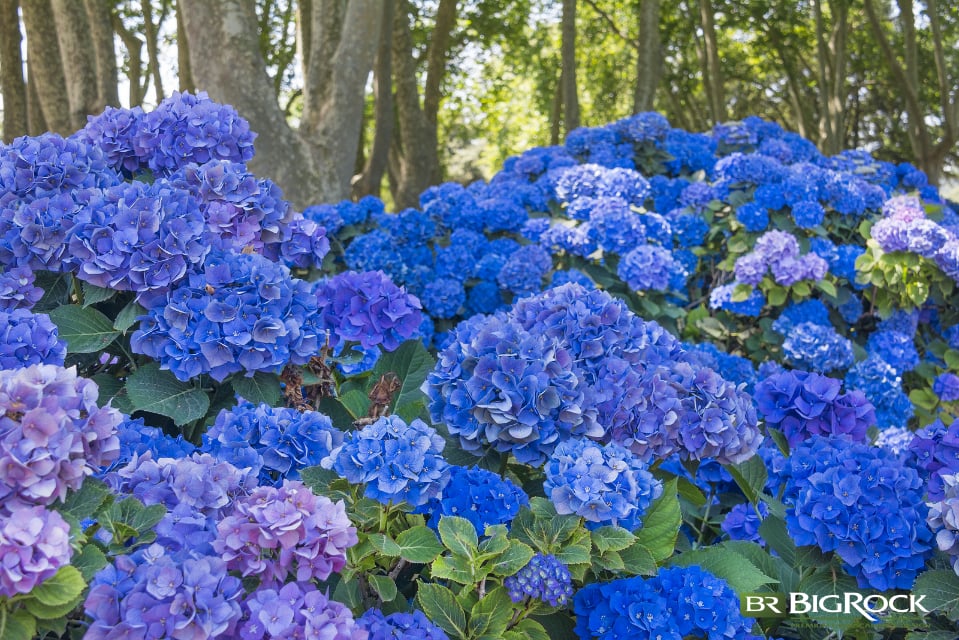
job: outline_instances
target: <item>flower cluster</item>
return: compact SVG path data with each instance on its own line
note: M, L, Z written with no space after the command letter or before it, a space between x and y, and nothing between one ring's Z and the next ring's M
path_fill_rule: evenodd
M933 384L933 390L937 397L944 402L951 402L959 400L959 376L949 372L945 372L936 377Z
M760 502L756 505L745 503L735 504L726 515L721 525L722 531L726 533L730 540L741 540L755 542L762 546L766 545L759 532L759 528L769 513L768 508L764 502Z
M28 593L36 586L56 574L60 567L69 564L73 551L70 542L70 527L58 512L46 509L42 506L10 505L3 506L4 513L0 520L0 557L4 558L0 566L0 597L9 598Z
M25 267L12 267L0 273L0 311L9 312L19 309L31 309L42 298L44 291L39 287L35 286L35 277L33 271Z
M661 568L653 578L634 577L602 583L592 583L579 590L574 599L574 611L577 617L576 632L581 640L610 640L623 637L678 638L696 637L711 640L721 640L729 638L748 638L754 621L740 614L739 599L727 582L694 565L687 567Z
M528 505L529 499L525 492L510 480L501 478L496 474L481 468L471 467L451 466L449 482L439 496L433 498L417 510L429 515L428 524L434 528L438 527L441 516L458 516L468 519L481 535L487 526L510 523L522 506Z
M595 528L601 525L617 525L632 531L642 527L642 518L651 504L663 493L662 483L652 476L646 465L630 451L614 443L602 445L583 439L564 441L555 449L546 464L544 491L552 500L559 514L576 514L586 519L588 527Z
M285 479L298 480L300 469L317 465L335 448L343 443L343 433L334 427L329 417L314 411L301 412L291 408L273 408L266 404L256 405L244 402L229 410L221 410L212 426L203 436L204 450L220 460L228 462L241 469L248 469L259 476L259 483L265 485L277 485Z
M190 456L196 451L196 447L180 435L173 437L166 434L159 428L146 425L143 418L133 419L125 416L117 428L117 434L120 444L120 451L117 459L113 461L111 465L102 469L100 475L116 470L127 465L134 459L149 453L150 459L155 460L163 458L184 458Z
M900 375L915 368L919 363L920 359L914 343L913 335L894 330L881 330L870 335L866 345L867 351L883 360L895 370L896 374Z
M861 391L875 408L877 424L882 429L903 424L913 416L914 408L907 394L903 391L901 376L883 360L876 356L871 356L849 369L844 381L846 389L856 389Z
M159 544L155 544L130 556L120 556L94 577L83 608L92 621L84 637L94 640L104 640L121 636L145 638L201 638L232 637L241 613L239 601L242 596L241 580L227 573L226 563L216 557L200 556L176 560L167 555Z
M87 125L76 133L73 138L100 149L103 153L107 162L111 167L127 176L132 176L140 170L141 160L135 147L135 139L138 134L144 114L143 110L139 106L128 109L108 106L98 116L87 116Z
M366 484L365 495L383 503L406 501L412 507L420 506L441 493L450 478L449 466L441 455L446 441L418 418L408 424L396 415L383 417L361 430L348 433L342 445L334 449L323 462L324 467L331 468L352 484Z
M380 347L386 351L394 351L403 341L416 337L422 320L421 305L418 299L396 285L382 272L356 272L348 271L315 283L313 290L316 297L318 310L317 331L326 332L330 346L339 351L348 342L358 343L365 349Z
M0 499L6 507L20 501L29 504L48 505L65 498L67 491L80 489L83 479L114 459L119 452L119 441L115 434L122 415L114 409L97 407L98 388L93 381L77 377L76 369L44 364L13 370L0 370L0 409L4 410L0 423Z
M955 280L959 274L957 267L956 253L959 248L959 241L953 230L925 217L921 200L910 196L900 196L889 200L883 206L884 217L873 225L870 232L872 237L884 252L911 252L933 261L949 276Z
M786 359L789 363L798 368L820 372L848 369L855 360L851 341L838 333L832 326L809 322L802 322L789 328L782 348Z
M519 603L528 598L532 600L539 600L554 607L565 606L573 597L572 577L566 565L559 561L555 556L536 553L527 564L515 574L504 579L503 585L514 603Z
M15 369L39 364L64 365L68 345L58 337L58 329L46 314L35 314L25 309L16 309L10 312L0 311L0 369Z
M188 192L171 187L161 180L150 185L136 181L108 188L94 196L75 216L68 243L69 256L64 260L73 266L79 278L100 287L141 292L168 289L203 261L210 248L203 242L204 224L197 203Z
M842 559L845 569L857 580L860 587L881 590L911 588L916 576L932 552L932 533L926 523L927 509L922 500L923 488L919 475L887 450L855 443L843 437L835 438L814 437L794 449L783 473L786 479L784 500L789 507L786 518L788 532L797 545L817 545L825 552L833 551Z
M358 626L366 631L369 635L368 640L449 640L445 632L430 621L422 611L415 609L410 613L397 612L386 616L378 609L369 609L357 621Z
M783 286L790 286L802 280L821 280L828 272L828 263L815 253L800 254L799 243L795 236L783 231L769 231L758 239L753 250L737 259L735 263L735 273L737 281L742 284L759 285L770 271L776 283Z
M325 580L345 566L347 549L358 542L356 530L351 524L342 501L335 503L325 496L316 496L299 481L286 481L279 487L258 487L234 503L232 511L218 523L213 548L225 561L229 569L239 571L244 577L256 576L262 586L279 587L290 577L301 583L313 580Z
M663 291L669 289L671 284L677 276L681 278L685 276L685 272L681 264L676 261L670 251L664 248L653 245L640 245L623 256L617 268L617 275L632 289L636 291L652 290Z
M917 470L927 482L928 501L934 502L942 500L944 493L942 476L955 475L959 470L959 421L955 421L948 426L938 419L931 424L915 432L914 436L907 449L906 458L909 465Z
M955 474L945 474L940 477L942 485L942 494L941 499L928 503L929 512L927 518L928 526L935 535L935 539L938 549L950 556L954 568L959 574L959 477Z
M354 620L348 607L329 598L327 594L307 582L293 582L277 588L259 588L242 601L243 618L238 626L238 637L248 640L310 638L321 638L325 640L367 640L367 636L358 622Z
M819 435L846 435L857 441L863 441L869 427L876 423L875 411L860 390L841 393L842 381L815 373L796 371L786 371L766 378L756 385L755 401L757 409L764 418L767 427L783 431L791 447L812 436Z
M304 364L319 351L318 337L313 322L316 311L316 301L308 283L291 277L287 268L254 254L213 254L208 257L201 272L193 273L163 296L147 304L148 314L142 317L140 327L130 336L133 350L155 359L183 382L206 372L220 382L232 373L242 372L249 376L258 371L278 371L287 363Z

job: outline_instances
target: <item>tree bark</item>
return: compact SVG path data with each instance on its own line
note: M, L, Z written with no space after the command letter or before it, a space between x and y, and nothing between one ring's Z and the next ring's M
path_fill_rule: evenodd
M27 104L28 126L28 135L36 136L46 132L48 128L44 119L36 86L36 74L28 59L27 68L28 75L27 84Z
M159 103L165 96L160 69L158 51L158 41L157 26L153 20L153 11L152 0L142 0L141 4L144 21L144 33L146 40L148 59L148 66L149 72L153 79L153 83L156 95L156 101Z
M711 0L699 0L700 22L703 32L705 66L704 71L704 84L708 98L711 117L715 124L726 120L726 105L724 87L724 80L719 55L714 16L714 12Z
M283 189L286 197L301 207L348 197L364 101L365 84L372 65L382 14L382 0L363 0L311 2L312 15L302 17L311 21L312 42L303 46L310 50L302 123L299 134L289 126L278 104L259 48L256 15L252 0L207 0L203 2L184 2L182 6L192 68L197 85L207 91L213 99L233 105L259 135L256 142L257 155L250 164L252 171L273 179ZM340 33L325 30L336 7L343 8ZM321 87L312 83L318 78L328 79ZM322 54L334 50L333 56Z
M430 42L427 57L427 70L424 91L423 108L426 117L435 133L439 108L442 96L442 83L446 74L447 60L452 32L456 24L457 0L440 0L430 38Z
M194 92L195 88L189 56L189 42L186 33L181 6L184 0L177 0L176 9L177 31L178 80L178 87L180 92Z
M550 144L554 146L560 144L560 138L562 111L562 80L561 75L557 80L551 103L550 118Z
M636 80L633 109L635 113L653 110L657 90L662 74L663 60L659 21L660 15L660 0L641 0Z
M84 5L74 0L52 0L51 5L61 61L69 104L70 125L73 130L81 129L87 123L87 116L98 112L96 65L92 39Z
M393 133L394 117L392 86L392 34L394 14L394 0L383 0L384 12L374 70L374 97L375 101L374 118L374 137L366 163L360 176L353 186L352 192L355 198L372 195L379 197L383 178L387 169L389 153Z
M142 51L143 43L136 34L126 29L117 15L113 14L112 22L114 29L119 36L127 51L128 61L127 77L129 86L128 100L131 107L141 106L144 96L144 87L141 82L142 74Z
M23 61L21 53L22 36L18 11L18 0L0 0L0 88L3 98L3 141L8 143L15 138L28 133L27 92L23 74Z
M97 89L97 113L107 106L120 106L118 90L118 73L111 14L111 3L107 0L84 0L85 8L91 36L96 67Z
M567 134L580 126L580 118L576 77L576 0L563 0L563 9L561 23L562 40L561 45L561 79L563 95L563 117Z
M70 105L57 37L50 29L55 29L53 13L49 0L30 0L21 6L27 37L27 52L29 63L29 72L35 75L35 86L39 104L45 123L50 130L65 135L72 133L75 129L72 124L70 114Z

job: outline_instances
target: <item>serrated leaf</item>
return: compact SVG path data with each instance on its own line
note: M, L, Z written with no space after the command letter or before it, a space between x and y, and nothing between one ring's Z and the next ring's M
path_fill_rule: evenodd
M434 531L425 526L419 525L403 531L397 536L396 541L399 551L399 555L408 562L425 564L431 562L442 552L443 548Z
M399 348L392 352L383 354L377 362L370 377L372 385L383 375L392 371L401 381L401 387L394 396L390 409L393 414L398 407L403 407L425 399L425 394L420 390L435 362L420 340L410 340L403 343Z
M179 381L171 372L162 370L158 363L150 363L139 368L129 376L125 387L126 393L135 410L154 413L171 418L178 426L203 418L209 407L209 398L206 393L188 383Z
M636 537L627 530L620 527L610 526L604 526L596 529L591 532L591 537L593 544L601 554L610 551L620 551L630 546L636 541Z
M339 398L340 403L349 413L353 419L358 419L367 415L370 403L366 393L358 389L350 389L342 394Z
M71 565L67 565L60 568L55 575L38 585L30 592L32 597L42 604L51 607L58 607L71 602L78 598L86 587L86 583L77 568Z
M770 549L774 550L785 562L791 566L795 566L796 562L797 548L794 542L788 534L785 522L781 517L772 514L764 519L759 528L759 533Z
M475 527L469 520L456 516L442 516L438 526L441 541L446 548L456 554L472 558L477 553L478 538Z
M97 547L91 544L83 545L82 550L72 558L72 564L80 571L81 575L85 581L89 582L95 574L105 567L108 561L104 553Z
M431 565L431 574L435 579L442 580L449 580L464 585L470 585L476 582L476 573L473 561L465 556L456 555L452 556L444 556L436 558Z
M45 604L33 596L23 601L24 606L29 613L40 620L54 620L70 614L77 606L83 602L84 598L82 594L63 604L54 606Z
M66 341L69 353L93 353L101 351L111 344L121 334L113 328L109 319L103 314L97 310L76 305L66 305L50 311L49 316L58 329L59 337Z
M856 580L844 573L831 569L817 571L800 582L799 591L814 596L838 595L842 599L845 593L857 591L858 586ZM850 628L862 620L861 615L855 612L844 614L840 612L834 613L827 612L820 609L818 612L807 614L814 620L832 631L842 632Z
M768 479L768 473L761 456L755 455L741 463L734 465L725 465L726 469L751 503L756 505Z
M466 615L463 609L457 601L452 591L440 585L429 583L421 583L418 588L416 598L419 607L431 621L445 631L451 638L465 640L466 636Z
M625 564L620 554L614 551L608 551L605 553L594 557L594 565L610 571L617 572L625 570Z
M257 405L264 403L272 407L278 406L282 395L279 377L274 374L266 372L256 372L252 377L241 376L231 378L230 383L234 391L245 400Z
M36 619L25 610L16 610L7 616L6 623L2 640L31 640L36 636L37 628Z
M591 550L592 546L590 533L584 529L580 529L579 531L575 532L568 542L565 543L553 552L556 558L565 564L570 565L589 564L591 560Z
M657 563L663 562L673 554L681 522L681 514L677 489L677 481L673 479L664 484L663 494L652 504L643 518L643 526L635 533L637 542L648 549Z
M137 318L147 314L146 309L134 300L133 300L121 309L113 323L113 327L117 330L124 333L137 322Z
M363 605L363 596L357 579L342 579L338 581L332 595L333 599L355 610Z
M505 577L513 575L528 564L534 554L533 549L523 543L516 540L511 540L508 547L496 560L492 568L492 573L498 576Z
M395 599L397 595L397 587L395 581L388 576L374 575L368 576L369 583L377 593L383 602L389 602Z
M330 484L340 477L335 471L318 466L306 467L300 471L300 477L302 482L314 493L318 495L326 495L330 488Z
M511 631L515 631L518 635L516 637L525 640L551 640L551 636L546 631L542 624L530 618L527 618L520 621Z
M733 550L721 544L685 552L673 558L672 564L676 566L686 566L697 565L719 577L727 581L734 590L740 594L753 592L763 585L778 584L778 579L765 574L748 559L738 554Z
M93 517L97 512L113 495L107 485L101 481L88 476L84 480L79 490L68 493L64 502L55 504L54 508L62 514L69 514L78 520L82 520Z
M942 613L951 619L959 618L959 578L953 570L935 570L925 572L919 576L913 586L912 593L916 595L925 595L923 605L930 610L934 609Z
M368 539L371 545L375 548L377 552L388 557L398 557L400 554L400 547L395 541L386 534L378 533L368 534Z
M477 602L471 609L467 628L472 637L479 637L484 635L501 636L512 618L513 613L511 600L504 587L500 586L492 590Z
M101 287L88 283L90 282L82 281L83 302L83 306L86 307L111 299L117 292L116 290Z
M655 560L649 550L643 545L637 543L619 552L624 565L624 571L632 575L653 575L656 573L657 565Z

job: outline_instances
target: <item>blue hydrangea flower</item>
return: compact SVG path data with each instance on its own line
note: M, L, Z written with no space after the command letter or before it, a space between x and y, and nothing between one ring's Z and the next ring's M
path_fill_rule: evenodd
M757 288L753 289L746 300L738 301L733 301L733 294L736 287L735 282L717 287L710 292L709 305L711 309L722 309L736 314L754 317L758 317L767 303L763 292Z
M138 106L129 109L108 106L97 116L87 116L88 123L75 134L74 138L96 147L102 151L110 167L128 176L132 176L144 168L135 148L135 139L140 129L145 112Z
M765 542L759 533L759 528L764 520L768 515L768 508L765 502L759 502L757 506L747 503L741 503L734 505L724 518L720 529L732 540L739 540L755 542L761 546L765 546Z
M11 267L0 273L0 311L9 312L19 309L31 309L42 298L44 291L39 287L35 286L35 277L33 271L25 267Z
M642 527L642 518L653 501L662 494L662 483L652 476L645 463L628 450L614 443L601 445L581 438L560 443L546 463L544 490L556 506L557 513L578 515L586 519L589 528L613 524L632 531Z
M944 402L951 402L959 399L959 376L949 372L941 373L934 381L933 386L934 393Z
M831 327L828 308L818 299L811 299L796 303L791 303L783 310L771 327L776 331L786 336L797 326L807 322L826 327Z
M652 245L640 245L625 254L621 259L617 268L617 275L632 289L636 291L654 290L659 291L666 291L669 287L673 275L683 269L681 265L674 260L671 252L665 248Z
M914 415L914 407L903 389L901 376L889 365L878 356L871 356L852 367L846 375L845 382L846 389L855 389L861 391L875 408L877 424L881 429L902 425Z
M529 563L515 574L504 579L503 584L513 602L518 603L522 602L528 598L532 600L539 600L553 607L561 607L566 605L573 597L572 577L566 565L560 561L554 556L537 553L532 558Z
M929 501L933 502L943 500L943 476L959 473L959 421L955 421L947 427L940 419L936 419L933 423L917 431L908 446L906 454L906 460L909 466L916 469L927 484L926 488Z
M746 230L752 232L760 232L764 231L768 228L770 221L768 209L757 202L750 202L742 205L736 209L736 220L741 223Z
M528 505L529 499L524 491L508 479L502 479L497 474L475 467L450 466L450 480L440 495L433 498L418 510L429 515L428 525L435 529L443 515L463 517L469 520L481 536L488 525L509 524L519 511L520 507Z
M854 362L854 355L851 341L840 335L831 325L826 326L812 322L802 322L790 328L783 344L783 353L788 362L798 368L821 372L827 372L849 368Z
M460 309L466 303L466 294L462 283L459 279L445 278L438 278L426 284L420 297L426 311L435 318L451 318L457 315Z
M875 332L869 336L866 346L867 352L880 358L892 367L900 375L915 368L919 363L919 355L914 343L914 338L912 334L907 334L896 331L887 330Z
M371 425L346 435L343 444L335 448L323 462L323 466L331 468L352 484L366 484L365 496L384 503L406 502L413 507L419 507L442 492L450 477L449 466L441 455L446 441L433 429L417 418L408 424L396 415L381 418Z
M544 248L538 245L526 245L518 249L510 255L497 276L497 280L501 287L519 296L539 292L542 288L542 280L552 267L552 259Z
M446 633L430 621L422 611L415 609L410 613L398 612L385 616L379 609L367 609L357 621L357 626L370 634L368 640L448 640Z
M804 201L793 204L791 210L794 221L799 228L808 229L814 228L822 224L825 218L825 211L819 203L814 201Z
M36 314L26 309L16 309L10 312L0 311L0 370L13 370L39 364L63 365L67 354L67 343L58 337L58 329L46 314Z
M709 225L701 215L684 213L679 210L666 215L674 236L674 240L677 247L688 248L700 246L704 243L709 231Z

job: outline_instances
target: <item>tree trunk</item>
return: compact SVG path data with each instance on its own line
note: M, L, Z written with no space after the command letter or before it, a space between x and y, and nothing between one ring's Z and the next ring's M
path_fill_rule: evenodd
M18 10L18 0L0 0L0 89L3 99L3 141L8 143L15 138L28 133L27 92L23 74L23 61L21 53L22 38Z
M30 0L21 6L27 37L27 51L30 72L35 75L35 86L39 104L45 123L51 131L67 135L75 132L70 115L70 105L56 33L53 14L49 0Z
M107 106L119 106L118 81L118 73L111 13L111 3L107 0L83 0L90 31L96 67L97 89L97 113Z
M442 95L442 82L446 75L447 59L452 32L456 24L457 0L440 0L430 38L430 42L427 57L427 71L424 91L423 108L427 120L431 125L435 134L439 108Z
M352 191L354 197L358 198L367 195L380 196L382 180L387 169L389 153L392 138L394 122L392 87L392 34L394 14L394 0L383 0L384 10L374 71L374 97L375 101L374 118L374 136L371 148L360 178L354 183Z
M396 159L396 189L393 194L397 209L415 206L421 193L435 181L434 177L440 174L437 145L429 143L432 128L420 104L420 99L410 26L410 3L404 0L398 3L394 18L393 45L393 57L395 88L395 103L398 127L393 136L392 152Z
M250 164L251 170L274 180L284 190L285 196L301 207L348 197L364 102L365 85L372 65L382 14L382 0L350 0L348 5L341 0L310 3L313 15L301 17L311 20L312 42L303 44L310 50L304 97L304 111L300 134L290 128L278 104L259 47L256 15L252 0L207 0L203 2L184 2L182 6L192 68L196 82L216 100L233 105L259 135L256 142L257 155ZM342 20L333 15L342 26L338 33L326 30L336 7L343 7ZM327 79L322 85L314 84L317 78Z
M194 92L195 89L189 55L189 42L186 33L181 6L184 0L177 0L176 9L177 33L178 79L178 87L180 92Z
M714 18L714 12L711 0L699 0L700 18L703 33L705 66L704 71L704 84L708 98L711 117L715 123L726 121L726 105L724 89L724 82L718 48L718 43Z
M36 74L31 64L28 60L27 67L28 76L27 85L27 104L28 126L28 135L35 136L42 134L48 130L46 123L44 119L36 86Z
M566 134L580 126L580 118L576 77L576 0L563 0L563 8L561 26L562 39L561 48L561 79L563 95L563 112Z
M657 90L662 74L663 62L660 33L660 0L641 0L637 66L637 77L635 89L633 109L635 113L653 110Z
M141 4L144 21L144 27L148 56L148 66L149 72L153 79L153 83L156 95L156 100L158 104L165 96L160 70L158 54L158 41L157 26L153 21L153 13L152 0L142 0Z
M75 130L82 128L87 123L87 116L98 112L96 65L93 43L84 5L76 0L52 0L51 5L69 102L69 115L71 128Z
M117 15L113 14L112 22L114 29L119 36L127 51L128 61L127 77L129 86L129 103L131 107L141 106L144 96L144 89L141 82L142 72L142 50L143 42L132 32L126 29Z
M551 103L550 120L550 144L554 146L560 144L560 138L562 111L562 80L561 75L557 80Z

